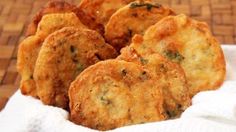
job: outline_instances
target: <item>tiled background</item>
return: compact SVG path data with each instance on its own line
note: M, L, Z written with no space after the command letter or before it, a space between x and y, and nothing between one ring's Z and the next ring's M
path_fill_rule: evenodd
M0 109L14 92L18 88L20 78L16 71L17 48L19 43L24 37L24 33L28 23L34 14L38 11L41 6L45 4L49 0L0 0ZM220 42L226 44L236 44L236 0L157 0L158 2L171 7L178 13L184 13L198 20L202 20L207 22L210 26L213 33ZM68 2L72 2L78 4L80 0L71 0Z

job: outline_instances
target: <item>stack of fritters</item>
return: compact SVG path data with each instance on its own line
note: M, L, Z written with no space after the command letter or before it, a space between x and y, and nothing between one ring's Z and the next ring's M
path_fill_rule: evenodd
M62 47L64 51L59 51L55 48L54 52L49 48L58 44L60 48L65 44L74 45L75 51L73 55L74 58L78 56L82 58L86 59L86 61L81 62L81 71L85 68L101 60L112 58L116 58L117 54L113 47L105 43L105 42L101 35L98 33L89 29L85 30L86 26L82 24L80 20L74 12L69 12L69 7L77 7L71 4L61 1L54 1L47 4L38 14L36 18L40 18L40 22L36 24L33 20L33 26L29 26L37 29L34 33L32 32L27 34L35 34L26 38L19 46L17 66L18 70L22 77L21 84L20 88L23 94L30 95L35 97L39 97L45 104L57 106L63 108L68 108L68 96L67 92L69 87L70 82L74 79L79 72L78 72L70 66L67 62L62 62L64 65L70 67L66 69L60 69L52 75L51 69L57 69L58 64L53 67L48 66L53 62L52 58L62 59L63 55L66 51L66 47ZM60 72L64 72L64 70L72 70L72 69L76 72L73 78L66 73L63 77L58 74ZM70 40L70 36L75 36L77 40ZM77 50L78 44L82 52L86 52L84 53L78 52ZM47 83L41 83L42 79L43 75ZM61 33L61 29L69 27L71 28L66 30ZM35 68L35 65L41 65L44 67L36 68ZM57 52L64 52L60 57ZM53 35L53 33L57 34L63 34L62 36L57 35ZM44 76L48 73L52 76ZM40 62L40 58L44 58ZM39 60L38 64L37 64L36 60ZM69 56L65 59L70 59ZM48 59L48 62L44 59ZM37 68L37 72L33 72L36 70ZM61 83L65 81L65 84ZM38 80L35 79L37 76ZM33 31L29 29L28 31ZM40 53L42 48L42 53ZM67 6L60 6L65 5ZM48 87L41 87L46 86Z
M223 53L219 43L215 39L210 32L206 24L193 20L182 14L177 15L169 8L151 1L115 0L82 0L78 7L74 5L61 1L53 1L48 3L34 18L27 31L27 38L20 44L17 64L18 70L22 77L21 85L20 87L23 94L38 97L44 104L56 106L66 109L70 112L70 119L75 123L99 130L108 130L127 125L164 120L166 119L179 117L184 110L191 104L191 98L200 91L216 89L223 83L225 75L225 63Z
M21 75L22 76L21 85L20 87L23 94L32 95L32 96L37 97L37 95L35 83L33 75L34 71L34 67L37 59L38 58L38 54L43 43L45 39L49 35L55 31L56 31L64 27L71 26L72 26L80 28L85 28L85 27L80 21L74 13L65 13L63 14L50 14L44 15L38 26L38 27L37 31L35 35L29 36L24 40L23 40L19 46L18 54L17 67L18 71Z

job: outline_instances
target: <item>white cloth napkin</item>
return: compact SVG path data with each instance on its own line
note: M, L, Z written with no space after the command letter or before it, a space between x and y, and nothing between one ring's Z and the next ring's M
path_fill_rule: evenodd
M236 132L236 64L236 46L223 46L225 57L227 61L227 74L226 81L220 89L214 91L210 91L202 92L196 95L192 100L192 106L187 109L182 115L179 119L150 123L128 126L116 129L111 131L132 131L145 132L149 131L164 132ZM18 90L11 98L4 109L0 113L0 131L7 132L67 132L90 131L95 131L93 130L82 126L76 125L68 120L69 113L64 110L59 108L43 105L40 101L28 96L24 96Z

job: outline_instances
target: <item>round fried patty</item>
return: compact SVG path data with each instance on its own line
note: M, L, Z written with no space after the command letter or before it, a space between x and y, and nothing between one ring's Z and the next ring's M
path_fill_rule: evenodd
M182 14L177 16L169 16L163 19L152 26L145 32L144 36L136 35L133 39L131 46L132 47L137 50L138 53L143 55L148 54L158 53L164 56L170 60L181 65L185 72L187 79L189 87L190 95L193 96L197 93L201 91L208 90L212 90L217 88L223 83L225 76L225 62L223 53L219 43L212 35L208 27L205 23L194 20L189 18Z
M105 35L106 41L114 47L115 47L117 51L120 51L120 49L130 44L130 41L133 36L133 35L138 34L144 34L144 33L148 27L149 28L152 24L153 25L163 18L170 15L174 15L175 13L170 9L159 4L158 3L145 1L146 2L137 1L129 4L124 7L123 7L118 10L112 15L105 28Z
M37 32L34 36L30 36L25 39L20 43L18 52L17 61L17 68L22 78L20 88L22 93L27 95L31 95L32 96L37 97L36 87L33 75L35 64L38 57L39 52L43 42L47 36L55 31L60 29L64 27L73 26L80 28L84 28L84 27L74 13L66 13L62 14L50 14L44 15L41 21L40 20L39 28Z
M76 79L71 85L69 90L70 106L71 113L70 117L72 121L78 124L86 126L94 129L103 130L108 130L127 125L149 122L158 121L165 119L163 108L163 96L161 90L157 81L154 75L145 69L141 66L134 63L120 60L109 60L100 62L84 70Z
M141 65L148 69L156 75L158 79L156 81L160 84L163 91L164 101L164 105L165 111L169 117L170 118L174 118L179 117L182 112L190 105L191 101L189 96L189 92L186 79L185 74L182 68L177 64L172 62L166 58L157 53L143 56L139 55L135 49L131 47L127 47L122 49L121 54L117 59L121 59L129 62L133 62L137 64Z
M20 87L22 94L29 95L34 96L32 97L37 97L36 87L35 82L33 78L33 74L34 68L38 54L40 48L43 41L42 41L40 37L36 36L29 36L20 43L18 51L17 60L17 69L22 78L21 81Z
M104 42L104 40L97 32L88 29L84 29L72 27L66 27L62 29L55 32L49 36L47 38L43 44L38 57L35 68L34 77L36 82L38 95L44 104L52 105L64 108L68 108L68 97L67 92L70 84L75 78L79 73L89 66L94 64L99 61L107 59L116 57L117 54L114 48Z

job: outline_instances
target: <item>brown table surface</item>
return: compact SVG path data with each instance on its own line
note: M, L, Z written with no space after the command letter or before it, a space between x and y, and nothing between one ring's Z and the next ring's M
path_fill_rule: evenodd
M19 85L20 77L17 73L16 68L17 50L19 42L24 38L24 33L28 23L31 19L34 14L38 11L41 6L45 4L49 0L0 0L0 110L3 108L8 99L17 89ZM216 37L221 43L234 44L236 43L236 0L156 0L160 3L171 7L178 13L184 13L198 20L206 21L209 25L213 33ZM68 0L71 2L78 4L80 0Z

